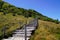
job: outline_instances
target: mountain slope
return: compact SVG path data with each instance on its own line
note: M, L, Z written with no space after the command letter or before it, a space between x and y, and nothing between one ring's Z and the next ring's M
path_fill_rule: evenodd
M26 20L28 24L29 22L32 18L28 17L30 18L23 17L25 16L19 15L13 16L12 13L4 15L2 14L4 13L0 12L0 40L1 40L1 36L3 39L4 33L3 35L4 30L6 35L4 36L8 37L11 36L13 31L17 29L22 27L26 22Z
M42 21L48 21L48 22L52 22L52 26L54 22L54 26L56 26L56 25L59 26L59 24L60 23L58 19L57 20L54 20L55 19L49 18L49 17L45 16L40 13L36 11L31 9L18 8L18 7L16 7L8 3L0 0L0 40L1 40L1 38L3 38L3 32L2 31L4 27L6 27L6 36L11 36L12 33L12 31L16 30L17 28L20 28L22 24L22 25L27 22L26 21L29 21L32 20L33 18L38 18L39 20L42 20L41 23L42 23ZM39 26L38 27L39 29L36 29L38 30L41 31L39 30L40 29L40 25L42 25L43 26L43 29L45 27L44 25L45 25L45 22L44 22L44 24L40 24L40 21L39 21ZM39 36L38 37L36 37L37 40L38 40L37 38L39 38ZM37 33L40 35L40 32ZM47 25L50 26L50 25ZM35 35L37 32L34 35ZM58 23L56 24L56 23ZM35 38L33 37L33 38ZM49 23L50 24L50 23ZM59 28L59 27L58 27ZM45 30L45 29L44 29ZM44 32L44 31L43 31ZM35 40L35 39L34 40Z
M0 12L3 12L4 16L5 15L9 13L12 13L13 16L18 15L22 15L26 17L31 17L36 18L36 17L40 19L45 21L49 21L57 23L59 23L58 19L56 20L53 19L43 15L40 13L34 10L30 9L19 8L9 4L7 2L1 1L0 2Z
M44 21L40 20L39 21L38 20L39 24L37 29L33 35L32 35L30 40L60 40L60 24L56 24L52 22Z

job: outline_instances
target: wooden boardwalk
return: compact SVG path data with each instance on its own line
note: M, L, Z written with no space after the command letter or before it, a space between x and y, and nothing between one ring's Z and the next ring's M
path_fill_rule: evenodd
M28 23L30 24L25 25L20 29L18 29L14 32L12 33L14 33L12 37L10 37L7 39L2 39L5 40L29 40L32 33L32 31L33 31L37 28L38 24L38 20L36 19L32 20Z

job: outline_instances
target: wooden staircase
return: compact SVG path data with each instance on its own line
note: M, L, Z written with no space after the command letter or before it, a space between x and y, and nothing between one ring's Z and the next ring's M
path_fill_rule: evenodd
M36 29L38 25L38 21L39 20L35 19L31 21L30 20L29 24L24 25L21 29L18 29L14 32L12 33L14 33L12 37L10 37L7 39L2 39L5 40L29 40L31 35L34 30L36 30Z

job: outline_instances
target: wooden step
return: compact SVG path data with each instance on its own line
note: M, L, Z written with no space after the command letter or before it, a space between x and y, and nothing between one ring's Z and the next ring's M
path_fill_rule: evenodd
M20 32L25 31L25 29L21 30L16 30L16 32ZM26 29L27 32L28 31L32 31L36 29Z
M12 38L4 39L2 40L25 40L25 37L10 37ZM27 37L27 40L31 39Z
M14 34L25 34L25 32L21 31L23 32L14 32ZM30 34L33 32L28 31L27 34L31 33Z
M16 36L19 37L25 37L25 34L14 34L13 37L15 36L16 38ZM30 37L31 35L32 34L27 34L27 37Z

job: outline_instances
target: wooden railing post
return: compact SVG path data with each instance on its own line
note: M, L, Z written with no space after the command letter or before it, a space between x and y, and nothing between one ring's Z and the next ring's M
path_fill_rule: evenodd
M25 33L25 40L27 40L27 35L26 24L24 25Z

